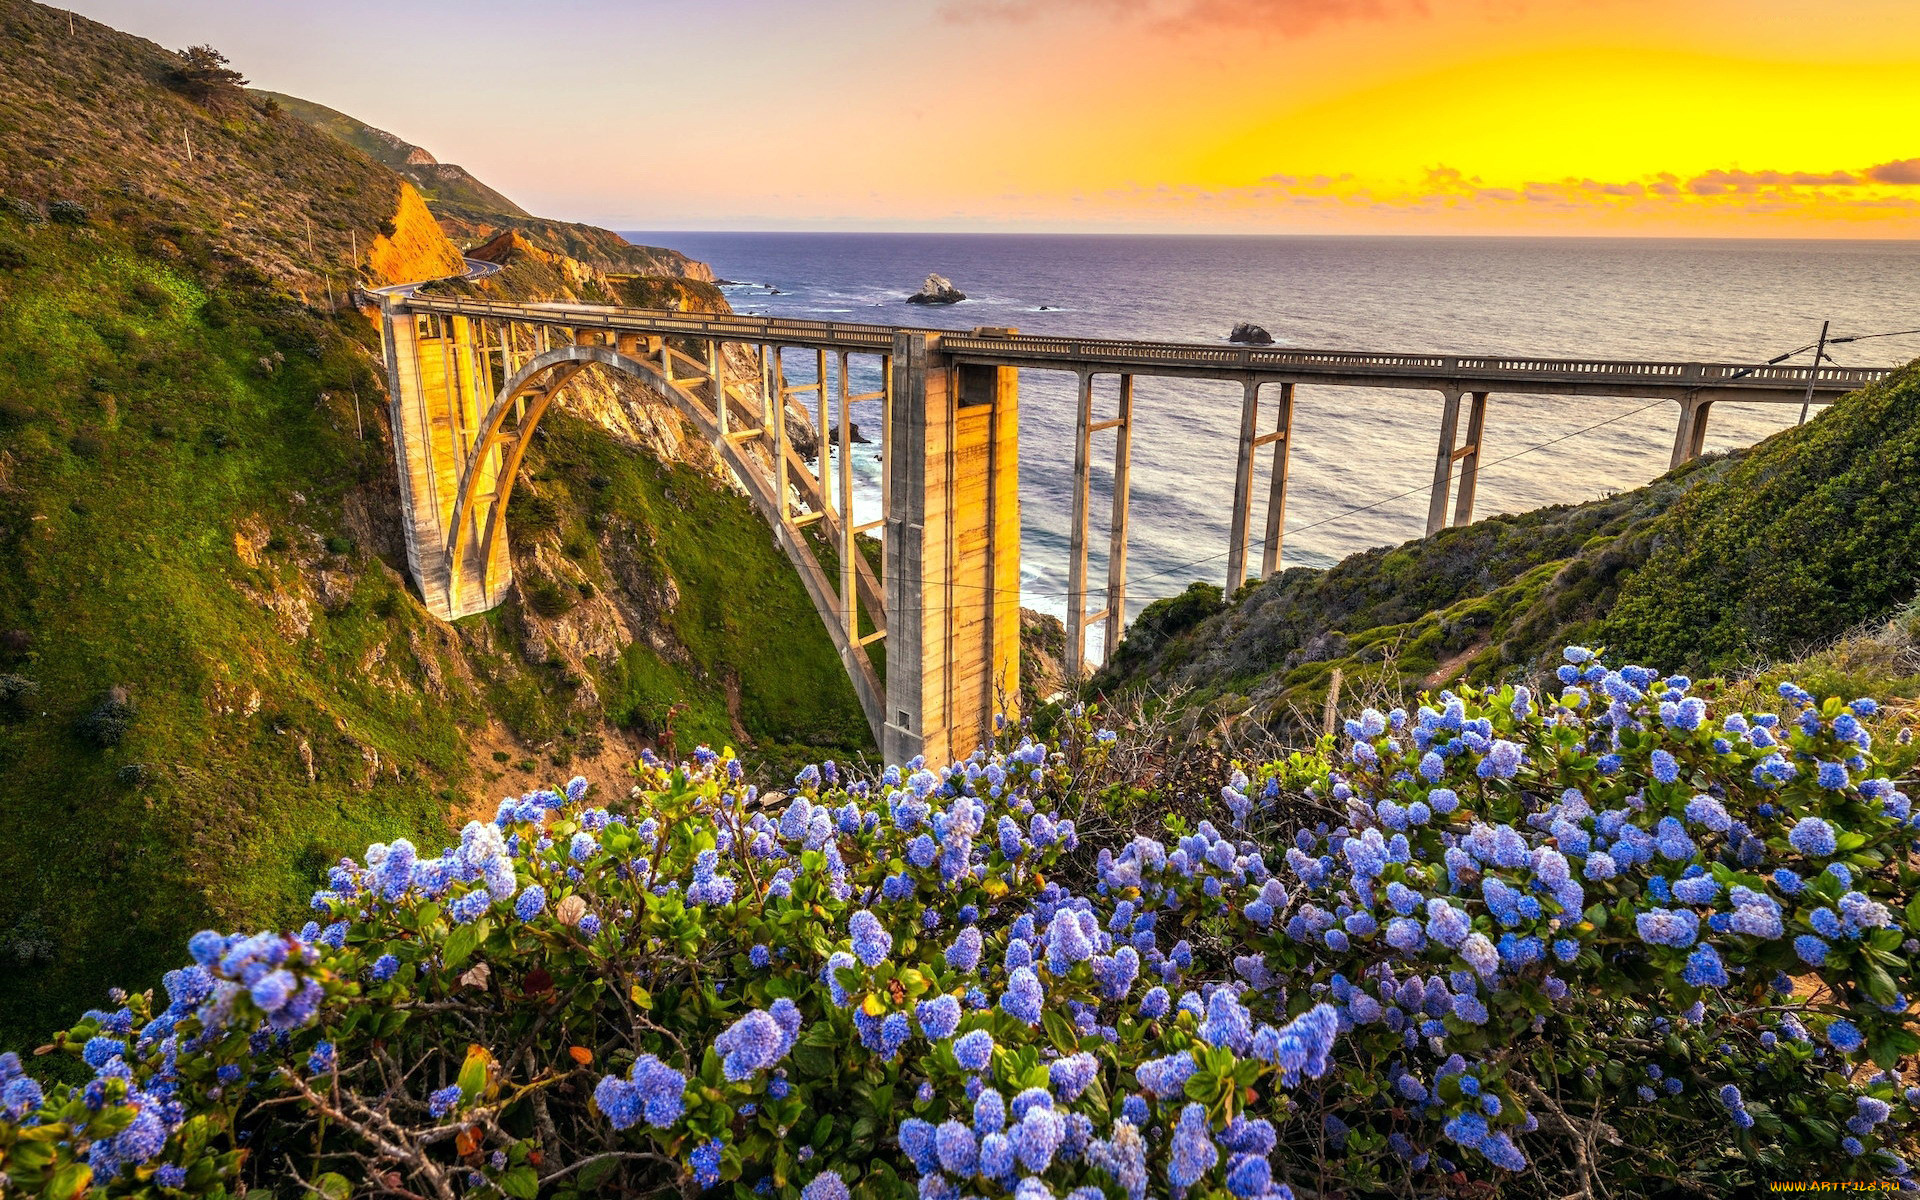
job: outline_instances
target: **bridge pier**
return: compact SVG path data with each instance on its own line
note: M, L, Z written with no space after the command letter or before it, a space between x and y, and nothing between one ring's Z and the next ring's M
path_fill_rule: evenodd
M1134 379L1133 374L1122 374L1116 423L1116 440L1113 473L1106 612L1103 630L1103 663L1111 661L1126 623L1126 578L1129 523L1131 433Z
M1086 609L1091 480L1091 435L1093 400L1093 374L1089 371L1078 372L1078 398L1076 412L1067 595L1066 640L1063 656L1063 673L1068 682L1076 682L1086 673L1085 652Z
M1281 399L1274 432L1268 436L1274 445L1262 564L1262 578L1270 577L1278 571L1282 562L1286 492L1288 479L1295 387L1294 382L1281 382Z
M1017 373L1013 368L956 363L941 351L939 333L896 331L893 341L888 399L884 560L888 637L883 755L888 762L907 762L921 755L933 763L964 756L991 737L996 712L1013 713L1018 703L1020 518L1017 461Z
M389 299L383 318L386 363L390 381L390 421L400 472L404 532L410 570L420 587L424 606L442 619L453 620L500 604L513 578L504 527L491 531L480 505L463 514L455 511L467 471L477 471L475 490L490 498L503 486L502 449L491 445L475 454L471 439L481 416L472 326L467 317L394 312ZM450 550L460 542L458 563Z
M1453 473L1455 464L1460 463L1461 476L1453 523L1457 527L1471 522L1477 482L1488 392L1472 391L1465 444L1458 445L1460 406L1464 393L1456 389L1442 391L1444 403L1425 535L1430 536L1447 527L1447 506L1453 492Z
M1262 577L1277 571L1282 558L1285 500L1288 476L1295 389L1294 382L1280 381L1281 394L1274 431L1264 435L1258 434L1260 389L1264 383L1273 381L1250 376L1243 381L1242 418L1236 453L1236 478L1231 519L1226 592L1230 597L1246 583L1254 478L1258 449L1271 443L1274 447L1272 469L1262 551Z
M1689 397L1680 401L1680 415L1670 462L1670 470L1699 456L1703 451L1709 412L1713 402Z
M1085 647L1087 628L1096 621L1102 622L1102 662L1111 657L1125 622L1126 560L1130 490L1131 429L1134 381L1132 373L1120 373L1118 406L1114 418L1095 422L1093 415L1093 371L1079 374L1079 401L1076 415L1072 521L1069 533L1069 570L1063 674L1072 681L1090 673ZM1108 429L1116 430L1113 477L1108 536L1109 556L1104 608L1088 613L1087 600L1093 591L1089 577L1092 435Z

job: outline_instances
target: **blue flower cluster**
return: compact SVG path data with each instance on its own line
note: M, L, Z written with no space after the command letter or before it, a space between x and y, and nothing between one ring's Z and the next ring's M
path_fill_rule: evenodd
M1857 1178L1904 1179L1920 1091L1862 1064L1920 1050L1907 1024L1915 954L1912 807L1874 746L1876 710L1781 689L1786 713L1713 713L1685 680L1570 650L1557 697L1521 687L1444 692L1425 705L1359 714L1336 751L1236 769L1219 792L1225 823L1175 821L1068 863L1080 834L1061 809L1077 765L1113 744L1067 721L1072 755L1026 738L938 770L918 761L856 779L831 762L800 772L784 805L767 807L732 757L701 749L683 765L646 757L631 803L586 807L584 781L510 800L434 858L401 839L335 865L299 934L197 935L190 965L167 976L165 1010L138 996L88 1014L62 1044L93 1078L47 1089L0 1054L0 1122L72 1121L96 1182L188 1179L190 1115L263 1096L387 1086L370 1043L403 1005L431 1081L395 1102L426 1128L459 1120L473 1187L525 1187L532 1121L488 1111L534 1092L561 1106L569 1093L468 1042L470 1027L518 1028L543 1041L536 1069L604 1061L575 1125L636 1150L626 1190L797 1187L805 1200L847 1200L877 1154L912 1168L922 1200L1177 1195L1220 1190L1240 1200L1286 1197L1284 1152L1369 1156L1352 1178L1407 1177L1436 1194L1552 1157L1532 1106L1543 1094L1607 1108L1624 1141L1680 1144L1730 1174L1763 1135L1770 1164L1800 1146L1846 1161ZM435 1012L490 1015L430 1036ZM881 1135L855 1144L854 1121Z

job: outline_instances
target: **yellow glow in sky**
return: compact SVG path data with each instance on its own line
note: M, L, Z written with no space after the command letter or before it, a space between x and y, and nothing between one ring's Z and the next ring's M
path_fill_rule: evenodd
M416 0L406 5L357 0L291 8L245 0L78 0L89 14L176 46L212 40L263 85L334 105L463 165L531 209L628 229L853 228L1920 237L1920 0L806 0L566 0Z

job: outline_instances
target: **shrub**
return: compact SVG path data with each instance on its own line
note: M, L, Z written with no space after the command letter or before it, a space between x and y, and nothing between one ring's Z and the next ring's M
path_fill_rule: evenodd
M117 746L123 741L133 722L136 712L125 687L115 686L107 690L79 724L79 732L84 739L103 749Z
M574 606L575 600L566 590L553 580L544 576L534 575L525 579L523 586L527 604L535 613L544 618L553 619L563 615Z
M89 211L85 206L75 202L63 200L55 200L48 204L48 216L54 223L74 226L84 226L89 224L91 219Z
M198 45L179 52L179 62L174 71L173 82L178 89L191 98L210 107L225 107L244 95L242 90L248 81L239 71L229 68L227 57L209 45Z
M44 224L46 218L40 206L32 201L16 196L0 197L0 211L8 214L28 225Z
M1196 580L1181 593L1152 602L1129 625L1126 636L1115 653L1115 663L1105 670L1108 676L1123 675L1130 665L1146 662L1158 648L1227 607L1221 586Z
M630 805L592 806L584 780L510 801L434 859L399 841L335 866L299 934L195 935L190 965L166 976L167 1002L122 994L54 1040L95 1079L46 1087L1 1058L0 1166L27 1192L231 1189L298 1179L310 1191L576 1195L711 1189L817 1200L888 1196L1282 1196L1289 1177L1329 1194L1589 1194L1752 1190L1758 1177L1902 1177L1920 1095L1888 1069L1920 1045L1906 1013L1919 915L1909 800L1887 779L1911 766L1912 748L1873 741L1873 702L1820 702L1785 684L1786 715L1734 714L1713 725L1687 681L1632 667L1610 672L1576 650L1557 701L1517 688L1442 696L1417 712L1362 713L1344 741L1233 777L1220 795L1228 822L1083 852L1075 820L1112 736L1074 732L1070 755L1024 740L937 773L911 765L868 781L809 766L779 814L762 810L737 761L702 748L686 765L646 760ZM1328 819L1290 830L1286 803ZM1061 881L1090 873L1098 882L1077 896Z
M0 718L17 719L25 716L39 694L40 688L36 681L21 675L9 673L0 673Z

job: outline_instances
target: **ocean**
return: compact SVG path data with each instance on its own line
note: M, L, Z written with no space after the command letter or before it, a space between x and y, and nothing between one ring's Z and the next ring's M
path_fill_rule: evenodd
M951 328L1015 326L1025 333L1220 341L1238 320L1263 324L1281 345L1331 349L1759 362L1814 341L1825 319L1837 336L1920 328L1920 242L1566 239L627 232L630 241L671 247L711 264L739 313ZM1438 394L1301 385L1297 390L1283 565L1325 567L1356 551L1422 535L1442 403ZM1239 386L1141 377L1135 383L1128 614L1199 579L1224 582L1240 398ZM1475 516L1585 500L1643 485L1667 469L1678 411L1673 403L1495 394L1489 403ZM1071 375L1023 371L1020 380L1024 604L1044 612L1064 613L1075 387ZM1709 451L1751 444L1798 420L1797 405L1716 403L1706 436ZM1095 435L1092 588L1103 589L1112 434ZM1920 354L1920 336L1843 344L1833 352L1841 366L1895 365ZM874 447L856 448L857 520L877 515L879 467ZM970 298L949 308L905 304L929 271L942 273ZM1117 385L1104 377L1096 387L1096 416L1111 412ZM1252 526L1263 528L1267 461L1263 453ZM812 379L812 357L792 355L789 382ZM855 391L877 388L878 371L855 363ZM855 409L856 424L878 425L877 404Z

